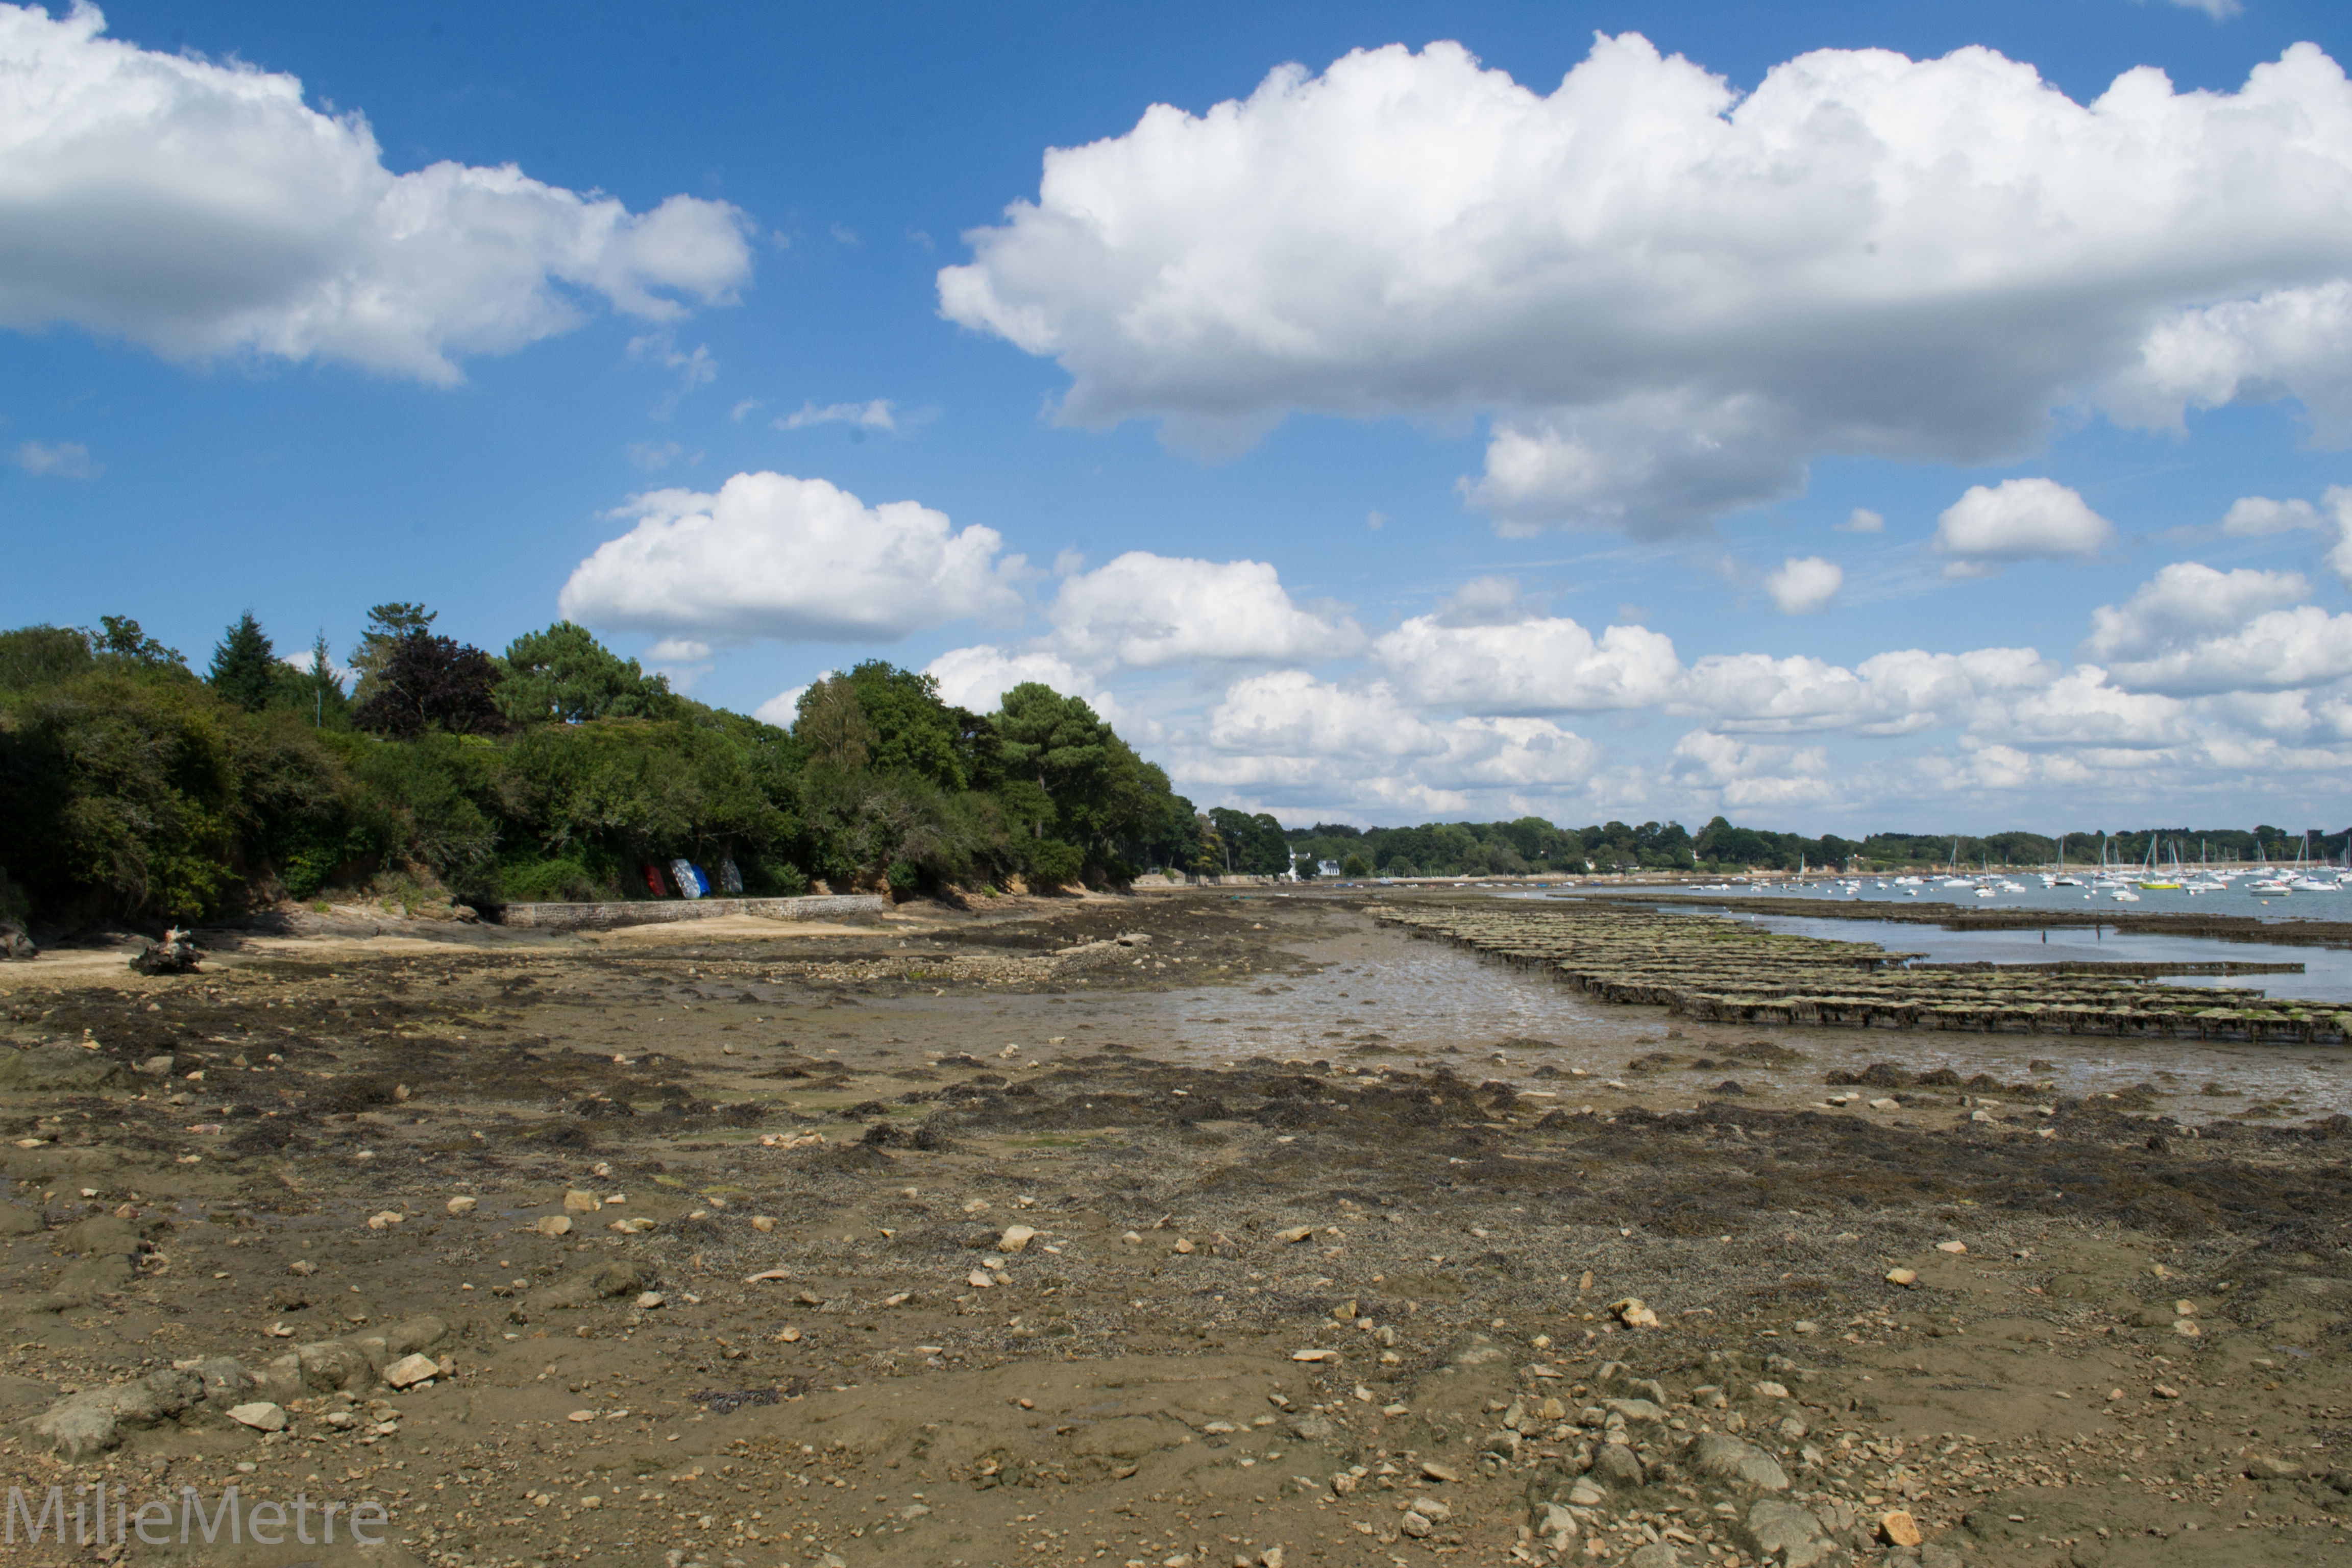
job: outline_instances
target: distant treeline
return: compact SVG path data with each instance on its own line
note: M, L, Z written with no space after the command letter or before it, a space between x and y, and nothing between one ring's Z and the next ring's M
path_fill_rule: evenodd
M1411 827L1361 829L1332 823L1286 830L1286 837L1304 876L1328 862L1348 877L1517 875L1683 869L1716 872L1834 867L1851 870L1894 870L1947 866L2014 868L2048 866L2058 858L2060 845L2054 837L2020 831L1975 837L1878 833L1855 841L1827 834L1819 837L1740 827L1717 816L1695 835L1678 823L1606 824L1568 829L1530 816L1508 822L1432 824ZM2145 861L2153 842L2159 862L2241 859L2294 859L2302 837L2264 824L2252 829L2142 828L2105 836L2108 858L2133 864ZM2071 865L2098 862L2103 835L2096 830L2065 835L2064 857ZM2348 833L2313 831L2312 854L2341 858Z
M99 918L197 919L251 904L403 876L469 902L651 897L653 869L682 857L713 871L730 865L747 893L794 894L820 879L836 889L1127 879L1144 866L1220 868L1214 829L1083 701L1034 683L1015 688L987 715L944 703L930 678L876 660L811 686L788 729L695 702L567 622L522 637L497 657L437 635L421 605L377 605L345 688L321 635L299 664L283 659L249 613L228 628L204 674L122 616L89 629L35 626L0 634L0 916L64 925Z

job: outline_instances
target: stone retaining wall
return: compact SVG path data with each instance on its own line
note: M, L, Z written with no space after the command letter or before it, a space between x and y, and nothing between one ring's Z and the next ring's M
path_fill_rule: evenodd
M518 929L557 930L601 929L742 915L784 921L803 921L882 913L890 904L883 895L857 894L786 898L719 898L584 903L520 903L506 905L492 917L500 924Z

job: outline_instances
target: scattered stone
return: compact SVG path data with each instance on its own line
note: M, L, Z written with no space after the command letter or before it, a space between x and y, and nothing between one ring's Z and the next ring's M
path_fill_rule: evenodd
M1302 1225L1285 1228L1275 1233L1276 1240L1293 1244L1307 1241L1314 1233L1314 1226L1310 1225Z
M1790 1397L1790 1392L1784 1384L1775 1381L1760 1381L1753 1384L1753 1392L1758 1398L1785 1400Z
M1443 1483L1457 1483L1460 1479L1459 1473L1450 1467L1438 1461L1429 1460L1422 1463L1420 1469L1422 1476L1428 1479Z
M264 1432L278 1432L285 1430L290 1422L287 1413L278 1404L268 1401L256 1401L234 1405L226 1412L229 1419L246 1426Z
M1609 1312L1628 1328L1656 1328L1661 1324L1656 1313L1639 1298L1626 1298L1611 1304L1608 1309Z
M1786 1473L1776 1459L1760 1448L1726 1434L1704 1434L1693 1444L1690 1452L1692 1465L1700 1474L1770 1492L1785 1491L1790 1485Z
M392 1210L383 1210L371 1216L366 1222L368 1229L380 1232L404 1222L404 1214Z
M406 1388L439 1376L441 1369L436 1359L419 1353L413 1353L403 1357L384 1367L382 1375L384 1384L396 1388Z
M648 1290L640 1293L635 1300L634 1306L639 1310L650 1310L662 1307L666 1301L666 1297L658 1292Z
M750 1223L752 1228L757 1232L763 1234L773 1233L778 1222L772 1216L762 1215L751 1216Z
M567 1214L587 1214L598 1212L602 1205L601 1201L594 1194L578 1190L570 1190L564 1195L562 1205Z
M1629 1568L1680 1568L1681 1559L1675 1547L1668 1542L1662 1541L1648 1543L1635 1550L1628 1560Z
M1889 1271L1885 1277L1886 1282L1903 1288L1909 1288L1916 1284L1917 1278L1916 1271L1903 1268L1897 1268Z
M454 1216L460 1216L473 1213L478 1207L478 1199L468 1194L450 1198L446 1205L446 1212Z
M1903 1510L1892 1510L1882 1514L1878 1521L1879 1535L1890 1545L1902 1548L1918 1548L1923 1542L1923 1533L1912 1514Z
M1431 1520L1419 1512L1408 1510L1400 1519L1399 1529L1403 1535L1414 1539L1425 1539L1433 1533L1434 1526Z
M1637 1489L1644 1484L1645 1474L1641 1461L1629 1446L1620 1443L1603 1444L1595 1454L1589 1475L1592 1484L1612 1490Z
M1789 1568L1811 1568L1838 1551L1833 1542L1827 1536L1818 1518L1809 1509L1778 1499L1761 1499L1749 1507L1743 1533L1757 1557L1778 1560Z
M1965 1255L1968 1250L1966 1243L1956 1240L1936 1243L1936 1251L1952 1255Z
M1034 1227L1022 1224L1015 1224L1006 1226L1000 1236L998 1244L1000 1250L1010 1254L1024 1251L1038 1233Z
M2306 1473L2304 1466L2288 1459L2266 1454L2255 1453L2248 1456L2244 1467L2244 1475L2252 1479L2293 1479L2301 1478Z
M541 1235L551 1237L559 1237L570 1234L573 1226L572 1219L566 1214L543 1216L537 1221L534 1227Z

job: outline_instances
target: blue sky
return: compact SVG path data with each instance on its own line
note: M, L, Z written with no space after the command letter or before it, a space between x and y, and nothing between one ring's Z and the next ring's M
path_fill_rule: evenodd
M452 634L493 648L570 609L706 700L751 711L863 657L930 668L976 707L1024 675L1095 696L1197 802L1266 807L1290 821L1711 816L1814 831L2178 821L2338 825L2352 730L2352 104L2341 6L2051 0L2036 5L805 7L114 5L94 16L0 11L0 421L1 624L132 615L195 658L249 605L289 652L319 627L348 649L373 602L423 599Z

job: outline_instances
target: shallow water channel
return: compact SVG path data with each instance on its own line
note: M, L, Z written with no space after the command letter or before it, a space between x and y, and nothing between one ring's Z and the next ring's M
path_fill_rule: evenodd
M1244 987L1201 988L1133 999L1097 998L1084 1010L1106 1024L1132 1008L1150 1015L1136 1042L1190 1059L1222 1062L1253 1055L1362 1066L1463 1052L1454 1069L1474 1079L1502 1078L1569 1106L1642 1104L1654 1110L1696 1105L1728 1078L1763 1104L1820 1103L1827 1071L1885 1059L1916 1072L1948 1066L1965 1078L1982 1072L2006 1082L2054 1083L2059 1095L2087 1095L2155 1084L2168 1113L2192 1121L2238 1114L2259 1104L2292 1120L2352 1110L2352 1049L2194 1042L1689 1023L1656 1007L1601 1004L1534 972L1378 926L1331 940L1284 946L1327 967L1311 976ZM1964 961L2049 962L2079 957L2178 958L2305 961L2312 973L2214 980L2287 994L2344 994L2348 955L2312 948L2272 949L2249 944L2053 932L2046 949L2034 932L1982 933L2006 945L1998 953L1933 927L1834 921L1788 921L1786 929ZM1807 1061L1772 1070L1720 1057L1728 1047L1758 1038L1804 1053ZM1663 1051L1678 1062L1636 1076L1627 1070L1632 1058ZM2289 992L2274 982L2307 983L2335 991ZM1544 1065L1584 1079L1538 1079ZM1717 1059L1710 1068L1686 1065L1699 1057Z

